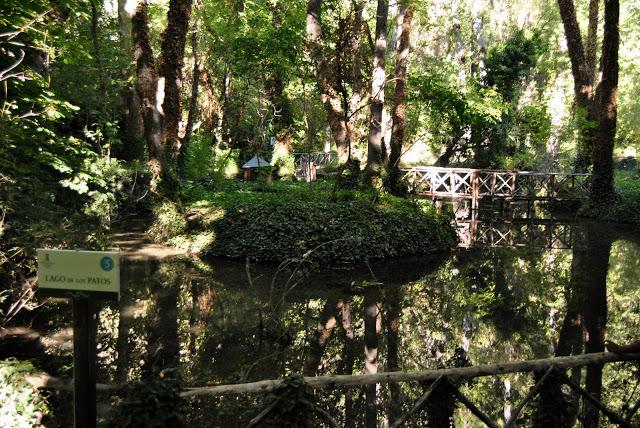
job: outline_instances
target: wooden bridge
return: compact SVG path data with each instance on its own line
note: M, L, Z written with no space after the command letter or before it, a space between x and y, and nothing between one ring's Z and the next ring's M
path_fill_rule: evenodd
M588 197L591 178L591 174L534 172L526 171L504 170L492 170L461 168L424 167L420 166L401 170L405 179L409 184L410 192L420 196L429 197L438 200L446 199L455 200L467 199L472 201L472 208L477 209L479 200L483 198L504 199L511 201L522 200L526 201L539 200L582 200Z
M316 167L324 165L330 165L338 163L337 153L333 152L311 152L309 153L293 153L295 165L296 165L296 176L302 178L308 182L314 181L316 178Z

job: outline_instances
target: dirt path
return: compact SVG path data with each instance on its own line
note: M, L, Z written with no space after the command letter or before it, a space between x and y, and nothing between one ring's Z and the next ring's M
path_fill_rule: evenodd
M112 249L121 251L121 256L130 260L159 260L186 254L185 251L174 247L155 243L151 241L145 232L145 226L141 223L136 223L125 226L120 226L112 235L114 241Z

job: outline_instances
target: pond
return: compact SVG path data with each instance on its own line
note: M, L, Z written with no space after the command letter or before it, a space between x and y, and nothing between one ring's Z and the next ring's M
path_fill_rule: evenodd
M120 302L100 311L98 364L101 383L122 383L177 365L186 387L280 379L295 372L307 375L358 374L384 371L416 371L603 351L603 340L624 342L640 338L640 234L628 227L545 217L528 218L515 212L509 219L491 220L492 213L458 223L463 247L441 254L357 265L352 270L333 270L295 260L279 266L183 256L124 259ZM429 386L415 383L377 385L377 387L334 387L314 391L312 399L343 426L387 426L388 420L408 411ZM199 396L185 402L187 426L245 426L270 403L265 394ZM462 385L462 391L484 412L502 424L535 383L533 374L525 373L479 378ZM637 363L609 363L602 369L572 370L573 379L582 380L592 392L601 388L603 400L612 410L634 405L632 397L639 379ZM584 406L566 390L552 391L525 408L518 421L518 426L542 426L561 416L578 425L596 426L590 406ZM53 301L40 309L32 325L44 332L46 338L62 337L46 351L57 361L63 362L69 375L68 325L71 311L65 301ZM445 400L414 417L408 426L483 426L465 407ZM108 397L102 397L102 424L113 417ZM51 396L58 408L66 406L63 393ZM69 424L69 413L58 411L61 426ZM63 364L58 364L57 374L66 374ZM320 419L310 420L310 426L321 426ZM606 418L600 417L601 426L607 426Z

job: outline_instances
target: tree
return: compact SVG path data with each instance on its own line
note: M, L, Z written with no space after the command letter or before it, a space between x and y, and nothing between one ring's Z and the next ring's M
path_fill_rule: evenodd
M372 75L371 104L371 111L369 129L367 159L367 176L370 181L380 176L380 169L384 151L383 144L384 133L383 124L383 117L384 95L386 79L385 66L385 61L387 46L387 26L389 5L387 0L378 0L377 4L376 19L376 33Z
M613 199L615 195L613 184L613 151L615 140L617 120L617 101L619 70L618 53L620 40L619 35L619 0L605 0L604 25L604 36L602 48L602 78L598 89L600 93L599 118L598 126L593 143L593 174L590 201L595 206L605 205Z
M340 163L344 164L350 160L352 156L351 146L354 140L354 128L357 118L359 100L363 98L361 90L362 84L360 41L360 35L362 20L363 2L354 2L353 25L350 29L345 20L340 19L335 43L337 48L332 53L333 58L327 55L328 49L321 23L322 0L309 0L307 4L306 47L312 62L316 79L333 138L336 144ZM351 81L353 89L350 94L346 85ZM352 54L351 62L344 57L350 53ZM352 65L349 70L345 66L349 61ZM343 47L340 51L337 46Z
M407 63L410 47L410 37L413 14L413 7L405 2L401 2L399 8L399 12L397 20L398 33L397 40L395 73L394 71L395 86L393 96L392 123L393 122L390 146L390 155L388 163L389 173L387 187L392 194L399 194L403 193L399 183L400 174L399 167L406 126L407 67Z
M178 168L181 177L184 177L186 168L186 157L193 130L198 112L198 99L200 83L201 67L198 42L198 27L196 22L191 31L191 35L190 39L193 59L193 67L191 81L191 92L189 104L188 115L184 135L181 141L181 149L178 158Z
M590 0L588 35L586 47L583 43L580 28L577 20L576 11L573 0L558 0L558 5L564 28L574 83L574 91L576 114L578 119L580 136L577 151L577 156L574 168L578 172L585 172L591 164L591 154L592 140L594 136L594 128L593 124L597 119L598 110L594 103L595 94L594 89L596 55L598 10L598 0Z
M122 157L129 160L142 158L145 147L139 147L143 142L143 120L141 114L141 109L140 100L135 88L128 82L122 92L122 96L125 109L122 134L124 135L125 149L121 152L125 155ZM120 46L125 53L128 65L124 73L126 81L133 72L130 65L133 61L132 22L132 18L135 11L127 0L118 0L118 15Z
M167 18L167 26L162 37L160 66L157 74L149 34L147 0L139 0L133 19L133 30L137 76L137 89L142 103L144 124L144 135L148 152L148 163L152 173L151 189L158 196L176 200L178 185L174 164L180 149L178 132L181 110L180 100L181 96L180 91L187 29L191 10L192 0L170 0ZM162 106L158 105L162 99Z
M340 162L343 163L350 159L351 155L350 149L351 143L347 125L345 109L334 86L335 79L327 59L322 52L323 48L323 33L320 20L322 0L309 0L307 11L307 48L314 66L317 81L321 94L322 101L326 111L329 123L337 148Z

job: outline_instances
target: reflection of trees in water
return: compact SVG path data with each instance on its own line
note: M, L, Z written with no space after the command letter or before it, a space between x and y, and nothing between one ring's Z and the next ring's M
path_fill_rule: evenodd
M571 277L565 289L565 315L555 353L556 356L573 355L603 351L607 317L607 276L613 237L611 231L599 225L588 223L583 228L576 230L571 269ZM540 396L535 422L537 426L573 426L579 415L579 397L574 393L568 396L562 392L560 384L557 379L550 379ZM602 394L602 365L589 365L586 370L585 388L600 401ZM591 403L584 401L581 418L584 427L597 427L599 423L599 412ZM571 379L580 385L582 374L582 368L572 369Z
M281 377L287 373L303 371L308 374L356 374L365 371L367 357L375 369L412 371L453 365L456 358L468 359L474 364L550 356L555 327L552 314L563 306L562 289L567 300L567 320L580 316L591 341L590 350L602 345L606 306L579 307L587 301L578 291L599 292L604 302L604 289L596 286L596 275L585 273L581 266L606 272L606 244L598 250L584 251L576 248L572 264L567 252L537 252L500 249L460 252L448 263L411 261L383 272L374 267L374 276L381 284L356 285L373 279L367 269L359 273L312 274L290 291L279 283L271 288L272 268L251 265L251 282L242 263L214 262L210 267L187 259L159 265L153 280L136 285L124 301L147 308L143 322L134 316L129 322L132 340L119 339L118 349L126 342L130 343L129 362L138 360L141 353L157 367L173 362L178 355L189 384L231 383ZM366 416L392 421L411 406L429 385L397 384L375 388L347 387L314 392L315 400L325 409L338 409L331 414L345 426L365 426ZM496 418L509 412L509 402L518 402L535 382L532 376L517 373L503 378L478 378L472 387L464 387L465 393L486 413ZM240 426L264 408L265 396L198 398L190 402L190 422L232 419ZM558 356L571 340L582 340L582 333L576 336L573 322L564 321L558 345ZM540 400L538 410L526 409L521 419L530 421L544 414L544 399L555 400L550 389ZM474 419L462 408L452 413L451 405L446 412L456 423ZM588 387L597 392L602 370L591 368ZM583 352L584 345L569 346L569 353ZM425 425L429 422L423 413L414 422ZM559 415L556 400L554 414L571 421L571 414ZM149 339L149 346L141 350L141 338ZM153 297L141 304L148 292ZM591 246L589 238L579 235Z

